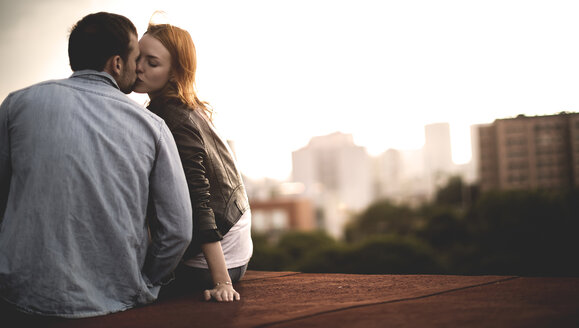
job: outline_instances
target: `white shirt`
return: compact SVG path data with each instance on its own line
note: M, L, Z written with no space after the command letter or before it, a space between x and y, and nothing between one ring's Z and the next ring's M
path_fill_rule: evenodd
M221 241L221 246L224 254L226 265L228 269L239 267L248 263L252 255L253 249L253 244L251 238L251 211L247 210L237 222L224 237ZM209 269L204 255L202 252L194 257L185 261L184 264L191 267Z

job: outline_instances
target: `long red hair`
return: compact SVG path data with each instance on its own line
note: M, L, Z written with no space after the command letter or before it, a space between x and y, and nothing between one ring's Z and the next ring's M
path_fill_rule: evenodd
M163 98L178 99L185 103L194 109L202 109L211 121L213 112L208 103L200 100L197 95L196 91L195 78L197 62L196 49L190 34L185 30L169 24L149 24L146 34L160 41L169 52L171 56L171 70L172 76L167 84L161 94Z

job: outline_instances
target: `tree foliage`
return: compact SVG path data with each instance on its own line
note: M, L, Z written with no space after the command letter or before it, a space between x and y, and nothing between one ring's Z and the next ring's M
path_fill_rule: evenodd
M301 267L302 271L309 272L329 272L375 274L407 274L440 272L441 268L433 252L428 245L414 238L391 235L387 236L375 236L354 245L323 249L307 258Z
M461 206L463 202L464 194L466 186L463 182L461 176L454 176L448 179L447 184L438 190L435 197L435 203L443 205L448 205Z
M398 206L393 204L388 200L383 200L372 204L349 224L346 228L345 233L347 242L357 242L365 239L370 236L387 234L408 235L412 233L421 222L421 217L414 211L410 208L405 206Z
M300 270L301 261L310 253L320 250L332 248L337 242L324 232L320 231L315 232L308 233L300 232L289 232L282 236L278 243L278 247L285 253L284 256L290 261L290 265L285 266L290 270Z
M477 247L477 255L480 259L478 265L473 265L473 271L531 275L579 274L579 263L572 259L579 248L579 240L575 237L579 227L579 212L576 205L579 201L577 191L509 191L484 194L467 215L468 229L473 242Z
M287 270L307 272L325 272L395 274L430 273L526 275L531 276L579 276L579 267L576 252L579 247L579 194L579 190L553 191L514 191L490 192L479 195L474 202L465 209L465 202L460 197L465 187L460 179L450 179L447 185L442 187L432 203L417 209L396 205L386 200L378 201L353 218L345 231L345 241L337 241L322 232L301 233L291 232L281 237L277 243L269 243L262 236L254 235L254 255L250 263L250 268L268 270Z

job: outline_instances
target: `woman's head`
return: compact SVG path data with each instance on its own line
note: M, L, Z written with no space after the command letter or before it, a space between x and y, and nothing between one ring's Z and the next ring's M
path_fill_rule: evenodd
M140 56L137 65L137 80L134 87L134 91L140 93L148 93L152 99L170 92L173 87L169 86L169 82L173 77L173 67L175 66L172 62L172 56L166 47L157 39L150 35L146 34L139 40Z
M196 55L195 46L189 33L181 28L167 24L160 24L156 25L150 24L147 30L139 42L141 54L137 67L138 78L133 91L141 93L148 93L151 99L160 98L176 98L195 108L200 108L211 114L205 103L201 102L198 98L195 91Z

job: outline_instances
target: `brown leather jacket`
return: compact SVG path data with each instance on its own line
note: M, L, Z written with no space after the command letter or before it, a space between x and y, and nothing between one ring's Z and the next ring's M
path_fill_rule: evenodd
M165 120L174 137L181 159L187 180L193 212L193 239L184 258L200 253L200 244L220 240L240 218L249 207L248 199L241 175L237 167L235 159L226 141L221 138L202 110L195 110L181 102L170 100L161 104L153 102L147 108Z

